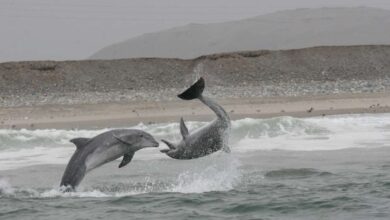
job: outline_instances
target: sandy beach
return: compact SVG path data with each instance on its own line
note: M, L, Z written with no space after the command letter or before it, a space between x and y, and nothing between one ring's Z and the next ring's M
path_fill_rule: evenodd
M389 61L390 47L383 45L367 45L365 46L347 46L319 47L291 50L269 51L265 50L215 54L188 60L178 59L146 58L108 60L12 62L0 64L0 128L17 129L25 128L32 129L54 128L73 129L91 128L122 127L143 123L176 122L183 116L187 120L210 120L214 114L198 101L182 101L176 96L201 76L206 80L205 95L214 99L224 107L234 120L247 117L262 118L282 116L307 117L338 114L390 112L390 79L388 75L390 68Z
M110 103L88 104L60 105L47 105L23 107L9 107L0 109L0 128L13 129L47 129L51 128L60 129L80 129L93 128L122 127L134 125L141 123L148 124L166 122L177 122L181 116L188 120L195 120L200 121L213 119L214 114L199 101L178 101L164 101L164 102L152 101L114 102ZM229 113L232 119L239 119L248 117L255 118L265 118L281 116L304 117L310 117L341 114L378 113L385 113L390 112L390 94L386 93L373 93L371 94L344 94L321 96L282 97L217 99L225 108Z

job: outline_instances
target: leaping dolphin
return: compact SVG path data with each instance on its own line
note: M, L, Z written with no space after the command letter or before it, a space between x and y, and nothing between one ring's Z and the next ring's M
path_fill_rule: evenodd
M229 116L222 107L208 97L202 95L205 85L205 80L201 77L200 79L184 92L178 95L179 98L186 100L198 99L212 110L217 116L217 118L208 124L190 133L184 122L182 117L180 121L180 131L183 139L178 144L174 144L166 140L161 140L170 148L161 150L162 153L166 153L170 157L176 159L192 159L205 156L222 149L226 152L230 152L228 144L228 139L230 134L231 124Z
M123 160L119 165L120 168L128 164L132 159L136 151L148 147L158 147L158 142L149 134L140 130L128 129L118 129L114 130L108 131L91 138L76 138L69 141L73 143L78 147L70 160L66 168L61 181L60 186L65 188L66 191L72 191L79 185L87 172L113 160L123 156Z

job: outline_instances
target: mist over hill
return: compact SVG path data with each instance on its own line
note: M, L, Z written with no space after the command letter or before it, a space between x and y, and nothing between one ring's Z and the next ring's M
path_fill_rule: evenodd
M237 21L209 24L191 24L159 32L147 34L105 47L90 57L92 59L109 59L143 57L183 58L188 59L207 54L225 52L249 50L272 49L270 50L300 48L316 46L383 44L390 44L390 11L380 9L364 7L356 8L329 8L288 10Z

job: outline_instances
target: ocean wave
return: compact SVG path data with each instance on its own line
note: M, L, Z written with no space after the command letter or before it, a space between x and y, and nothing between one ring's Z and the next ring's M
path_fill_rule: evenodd
M325 134L329 132L327 129L301 119L289 117L278 117L280 118L264 119L253 119L249 118L238 120L232 122L232 131L231 140L239 140L246 137L253 138L258 138L264 136L271 137L275 137L287 134L292 134L296 135L305 134ZM69 140L73 138L82 137L92 137L100 133L107 131L109 129L93 130L60 130L54 129L32 130L23 129L17 130L0 129L0 150L16 148L16 149L32 147L51 147L69 145ZM148 125L141 124L129 128L131 128L144 130L154 135L157 139L164 138L178 141L181 139L179 123L167 123ZM192 121L186 123L190 131L195 130L208 123L205 122L190 122Z
M18 130L4 129L0 129L0 150L9 149L16 149L38 147L51 147L68 145L70 139L78 137L91 137L96 135L109 129L95 130L67 130L53 129L31 130L24 129Z
M309 168L302 168L298 169L283 169L268 171L264 176L268 178L290 178L288 179L295 178L306 178L316 176L327 176L332 175L332 173Z
M352 148L390 147L390 114L379 114L377 115L351 115L308 118L304 119L289 117L281 117L266 119L257 119L249 118L232 121L232 129L229 144L233 153L246 153L254 151L265 150L308 151L336 150ZM0 131L0 169L11 169L25 166L41 164L65 164L76 148L68 140L78 137L92 137L109 129L93 130L58 130L54 129L40 130L4 130ZM154 135L157 140L164 138L174 142L181 140L179 123L163 123L150 125L140 124L130 128L141 129ZM148 160L161 159L165 157L157 149L137 151L137 160ZM190 122L186 123L190 131L197 129L207 122ZM163 149L164 144L160 143Z

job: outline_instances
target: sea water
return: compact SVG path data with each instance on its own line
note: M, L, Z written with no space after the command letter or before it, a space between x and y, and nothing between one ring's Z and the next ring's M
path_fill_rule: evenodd
M233 121L230 141L231 153L218 152L202 158L191 160L174 160L159 152L159 149L144 149L136 153L132 162L125 167L119 169L120 158L88 173L76 192L63 193L59 191L59 183L66 165L76 148L68 140L78 137L92 137L110 129L94 130L0 130L0 219L177 219L390 219L390 114L367 114L318 117L301 119L289 117L282 117L266 119L245 119ZM178 122L148 125L140 124L132 128L142 129L154 135L158 139L177 141L181 140ZM202 126L206 122L187 122L190 131ZM166 147L161 142L160 149Z

